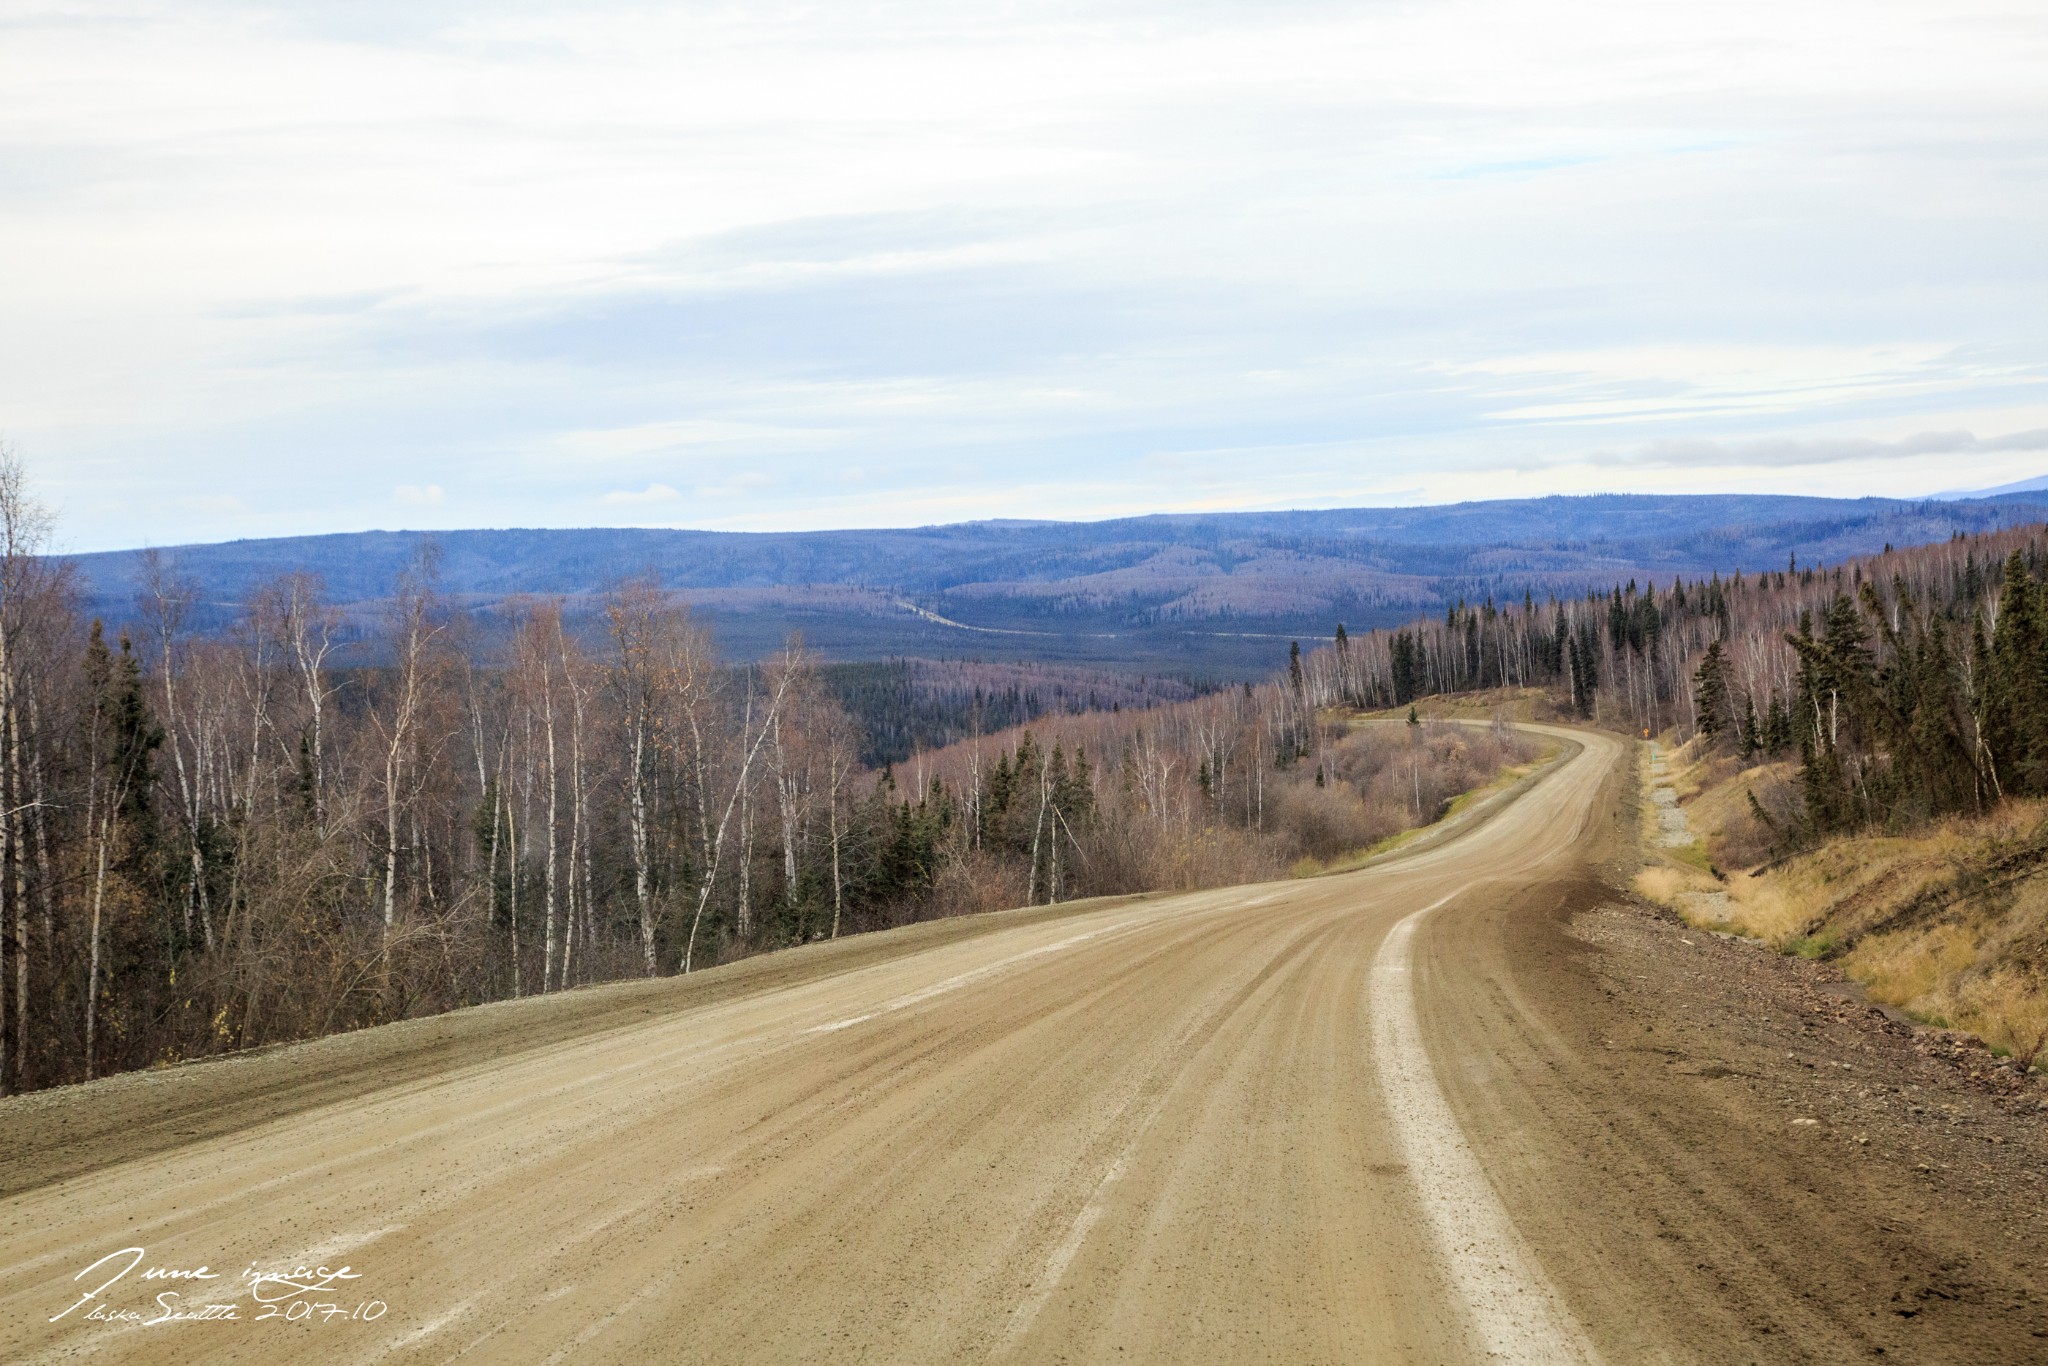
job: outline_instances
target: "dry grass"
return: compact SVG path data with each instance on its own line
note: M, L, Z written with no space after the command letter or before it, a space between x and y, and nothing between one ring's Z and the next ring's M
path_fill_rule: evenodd
M1667 864L1650 864L1639 871L1634 880L1635 889L1649 900L1672 909L1679 909L1680 896L1686 892L1704 890L1698 883L1711 880Z
M1753 867L1769 860L1793 826L1792 812L1796 809L1797 764L1787 763L1769 764L1743 769L1730 761L1723 773L1702 787L1688 807L1690 818L1715 864L1725 869ZM1773 816L1778 832L1759 819L1751 802L1752 795Z
M2040 1050L2048 1032L2048 999L2038 961L2040 946L2048 940L2048 875L2030 880L2005 905L1979 900L1959 904L1953 917L1934 924L1872 934L1858 941L1843 959L1844 969L1869 984L1871 996L1933 1022L1977 1033L1996 1049L2023 1053Z
M1739 933L1761 940L1775 947L1783 947L1806 932L1817 921L1817 909L1823 903L1801 888L1796 888L1770 876L1738 873L1730 876L1728 887L1731 908L1729 920Z
M1974 1033L1999 1051L2048 1055L2048 858L1993 871L1993 860L2032 847L2048 820L2048 802L2013 802L1986 816L1949 819L1911 833L1840 838L1760 872L1731 874L1724 885L1685 865L1687 850L1667 850L1636 876L1637 891L1701 926L1736 931L1786 952L1833 959L1876 1000L1933 1023ZM1752 790L1770 808L1796 776L1783 766L1742 771L1673 754L1666 762L1678 788L1699 784L1687 811L1706 848L1731 863L1767 840L1747 801Z
M1939 925L1928 931L1878 934L1859 943L1847 963L1869 982L1873 999L1930 1015L1937 1013L1940 1004L1950 999L1952 985L1975 964L1979 953L1975 934L1963 925Z
M1483 691L1418 699L1414 704L1421 719L1491 720L1497 718L1513 722L1543 723L1574 719L1560 713L1550 692L1544 689L1503 687ZM1409 707L1404 705L1375 711L1363 711L1347 708L1328 708L1324 714L1333 719L1354 723L1377 720L1405 720Z

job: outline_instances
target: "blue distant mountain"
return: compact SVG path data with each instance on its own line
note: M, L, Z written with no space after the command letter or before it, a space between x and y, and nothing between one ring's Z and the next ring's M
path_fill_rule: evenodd
M486 621L518 595L562 595L582 609L620 578L648 573L690 600L735 655L762 654L794 628L834 656L967 655L1164 664L1233 673L1270 666L1277 639L1327 635L1340 620L1356 630L1440 612L1449 602L1572 594L1625 582L1773 569L1988 530L2048 520L2048 492L2022 488L1966 499L1835 499L1754 495L1594 495L1409 507L1151 516L1088 522L989 521L913 528L764 533L622 528L364 532L173 547L161 551L201 592L201 625L222 626L262 581L296 569L320 575L333 602L366 619L424 539L439 545L441 591ZM139 551L72 556L90 609L114 622L132 615Z
M2048 474L1985 489L1953 491L1935 495L1937 499L1952 500L1964 500L1994 498L2013 494L2036 493L2048 491Z

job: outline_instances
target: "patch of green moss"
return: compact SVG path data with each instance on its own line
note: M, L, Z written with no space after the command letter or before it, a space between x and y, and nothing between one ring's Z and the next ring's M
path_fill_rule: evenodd
M1839 939L1836 931L1831 926L1811 935L1799 937L1786 944L1785 952L1812 960L1824 959L1832 955L1839 946Z

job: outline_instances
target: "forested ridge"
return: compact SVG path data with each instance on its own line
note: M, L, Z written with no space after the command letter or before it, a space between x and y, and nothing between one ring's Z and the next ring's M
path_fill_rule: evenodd
M1093 522L984 522L912 528L738 534L666 528L478 529L435 533L442 556L438 589L451 604L488 622L523 596L560 596L571 619L581 619L620 573L645 573L684 595L734 659L767 659L793 629L840 662L962 655L1256 681L1272 671L1276 640L1324 638L1338 620L1355 630L1394 626L1452 601L1578 595L1593 586L1775 568L1790 552L1815 562L2035 522L2048 516L2048 494L2014 493L1949 501L1721 495L1590 495L1405 508L1362 508L1140 517ZM426 534L378 531L187 546L171 552L201 590L189 626L204 634L230 629L248 596L286 566L317 573L346 630L375 634L385 595ZM75 556L86 615L126 620L142 552L112 551Z

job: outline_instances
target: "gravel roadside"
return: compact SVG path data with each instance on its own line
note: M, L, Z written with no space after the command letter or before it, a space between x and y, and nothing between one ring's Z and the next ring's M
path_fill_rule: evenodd
M1804 1294L1830 1298L1861 1321L1857 1338L1828 1346L1785 1339L1757 1360L1878 1357L1923 1361L2043 1361L2048 1353L2048 1082L2024 1080L1971 1039L1890 1018L1831 967L1690 928L1668 913L1634 901L1613 901L1571 916L1567 934L1596 951L1579 957L1601 1004L1585 1018L1622 1078L1654 1105L1694 1122L1696 1136L1731 1164L1753 1159L1760 1194L1789 1182L1832 1202L1838 1221L1811 1223L1804 1261L1794 1261Z

